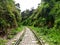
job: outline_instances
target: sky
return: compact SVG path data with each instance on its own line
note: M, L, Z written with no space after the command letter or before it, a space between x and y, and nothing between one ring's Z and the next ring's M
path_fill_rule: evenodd
M37 8L39 3L41 3L41 0L15 0L15 2L20 4L20 8L22 12L23 11L27 9L32 10L30 9L34 7L35 10Z

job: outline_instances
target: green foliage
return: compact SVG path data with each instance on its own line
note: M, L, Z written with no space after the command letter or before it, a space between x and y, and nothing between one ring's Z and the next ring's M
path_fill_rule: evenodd
M39 39L42 38L44 38L42 39L49 43L49 45L60 45L60 33L59 29L56 29L55 27L48 29L46 28L48 27L40 27L42 28L35 27L31 26L33 27L29 27L33 30L34 30L39 38Z
M0 28L1 30L5 29L5 31L9 28L17 27L19 24L21 20L20 11L15 5L16 5L14 1L12 0L3 0L5 1L1 0L0 1Z
M38 6L38 8L33 13L30 17L23 22L27 25L33 26L29 28L32 28L36 33L39 38L43 38L45 41L48 42L50 45L60 45L60 4L59 5L60 1L59 0L43 0L41 5ZM34 27L33 27L34 26Z
M1 18L0 21L0 27L2 27L6 26L6 21Z
M9 33L7 38L9 39L13 38L16 34L22 31L24 27L22 26L19 27L11 30L10 33Z
M60 18L60 3L59 5L60 1L55 2L57 1L55 0L49 0L51 1L47 0L43 0L41 4L39 5L37 9L35 9L32 15L23 21L23 25L32 25L38 27L42 27L40 26L44 27L42 26L47 26L47 28L51 28L54 27L54 23L57 27L58 20L60 20L59 16ZM41 20L44 18L46 20ZM28 12L27 11L27 13L28 13Z
M5 45L5 44L7 41L8 40L2 39L0 37L0 45Z
M25 12L24 10L21 14L22 16L22 21L23 23L28 20L33 13L35 9L32 8L32 10L28 10L28 8ZM26 21L26 19L27 19L27 20ZM26 23L27 25L27 22Z

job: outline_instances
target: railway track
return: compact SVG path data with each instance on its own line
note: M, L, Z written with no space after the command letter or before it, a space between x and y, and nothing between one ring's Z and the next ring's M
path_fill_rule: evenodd
M13 45L19 45L19 44L22 40L25 33L25 29L23 33L21 36Z
M25 31L19 39L19 41L18 39L14 45L42 45L42 44L39 39L36 35L35 32L30 29L26 27Z

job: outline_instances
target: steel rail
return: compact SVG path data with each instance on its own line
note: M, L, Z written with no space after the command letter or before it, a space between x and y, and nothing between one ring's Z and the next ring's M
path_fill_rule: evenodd
M36 34L35 31L34 31L30 28L28 27L33 33L38 41L40 45L43 45L41 41Z
M14 45L19 45L22 40L25 33L25 29L23 33L21 36L16 42Z

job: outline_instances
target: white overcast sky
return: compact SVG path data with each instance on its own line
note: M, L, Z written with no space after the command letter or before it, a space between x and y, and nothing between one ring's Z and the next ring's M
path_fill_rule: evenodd
M33 6L35 10L36 9L38 5L41 1L42 0L15 0L16 3L20 3L20 7L21 11L23 11L27 9L31 9Z

